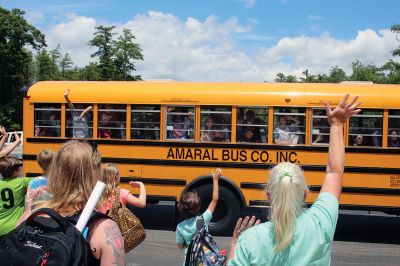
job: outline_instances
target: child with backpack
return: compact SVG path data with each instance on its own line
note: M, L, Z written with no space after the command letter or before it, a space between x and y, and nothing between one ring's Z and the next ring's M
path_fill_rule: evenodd
M207 229L210 222L212 218L212 215L217 205L219 198L219 185L218 183L223 171L219 168L211 172L213 180L213 190L212 199L206 211L199 215L201 205L201 201L199 195L194 191L187 191L183 192L178 203L178 207L180 214L186 219L177 225L176 234L176 242L179 249L185 249L185 254L183 263L185 266L186 257L188 250L189 245L194 238L198 232L198 227L199 221L202 226Z

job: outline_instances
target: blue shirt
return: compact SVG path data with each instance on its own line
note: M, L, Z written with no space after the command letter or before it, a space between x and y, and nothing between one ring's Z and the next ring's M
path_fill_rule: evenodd
M330 265L331 247L338 217L338 199L331 194L326 192L320 194L318 198L310 209L306 210L297 218L293 237L291 242L285 250L277 253L274 252L275 243L274 238L274 225L270 222L262 223L247 230L239 237L237 246L235 250L234 257L228 264L232 266L261 265L322 265L320 266Z

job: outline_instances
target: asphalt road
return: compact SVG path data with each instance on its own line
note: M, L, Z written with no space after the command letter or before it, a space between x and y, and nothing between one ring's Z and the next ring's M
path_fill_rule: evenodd
M331 265L364 265L368 266L377 265L400 265L400 217L390 216L379 213L368 214L368 213L341 212L338 223L335 235L335 239L332 249L332 258ZM140 211L136 210L147 228L147 238L143 243L131 252L127 254L127 265L135 266L138 265L181 265L183 258L183 252L177 249L175 242L175 237L172 212L173 206L152 206ZM214 237L220 247L229 250L230 241L230 237Z

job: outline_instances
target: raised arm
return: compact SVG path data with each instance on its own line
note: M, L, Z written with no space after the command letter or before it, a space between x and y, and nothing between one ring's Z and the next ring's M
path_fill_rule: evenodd
M88 106L87 108L82 111L79 117L81 119L83 119L81 118L85 116L84 115L88 112L92 111L93 107L92 106Z
M146 190L144 184L141 182L136 182L132 181L128 184L130 184L130 186L134 188L137 187L140 189L139 196L140 197L136 197L131 194L128 195L127 199L127 203L128 203L134 206L142 208L146 207Z
M0 158L2 158L8 155L21 143L21 139L20 138L16 132L12 133L14 134L15 141L11 144L2 150L0 152Z
M74 106L70 100L69 97L70 90L68 89L67 89L64 94L64 96L68 105L70 110L72 111L74 108Z
M343 135L343 130L344 124L350 116L358 113L362 110L356 108L362 103L360 102L355 103L358 98L357 96L353 98L346 104L349 95L347 94L342 99L337 107L333 111L330 106L326 101L325 104L327 118L330 125L330 139L329 143L327 171L325 179L320 192L329 192L337 198L339 198L341 194L344 165L345 155Z
M2 136L1 140L0 141L0 151L6 142L8 137L8 135L4 127L2 126L0 126L0 136Z
M213 213L217 205L219 198L219 178L220 178L222 174L222 170L219 168L215 169L217 170L211 172L213 179L213 190L212 199L208 207L208 210L212 213Z

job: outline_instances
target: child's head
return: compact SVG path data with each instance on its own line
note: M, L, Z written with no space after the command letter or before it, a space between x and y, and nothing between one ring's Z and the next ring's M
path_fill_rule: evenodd
M22 165L22 162L19 160L15 158L11 157L5 157L1 159L0 160L0 174L1 174L3 178L8 178L17 177L19 176Z
M47 173L48 170L52 161L56 154L53 150L49 149L45 149L43 150L37 154L37 161L40 167L42 168L43 172L43 173Z
M186 191L181 194L178 204L178 208L182 216L186 219L196 216L199 213L201 205L201 200L197 193L195 191L189 190L191 191Z
M120 177L119 170L116 164L108 163L102 166L102 180L106 185L106 187L104 195L104 200L106 200L113 195L114 188L120 183Z

